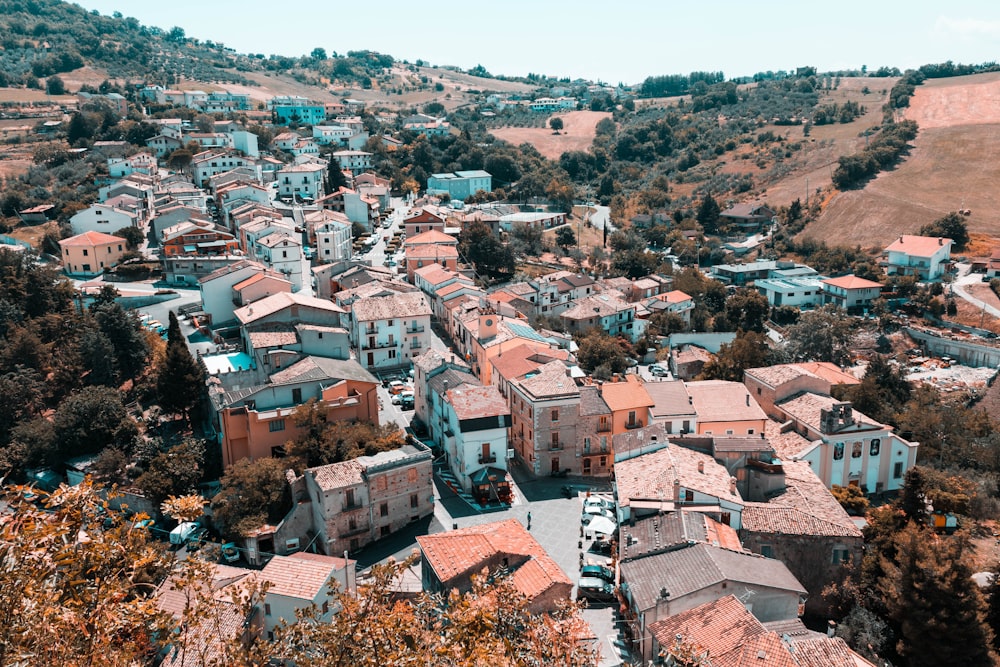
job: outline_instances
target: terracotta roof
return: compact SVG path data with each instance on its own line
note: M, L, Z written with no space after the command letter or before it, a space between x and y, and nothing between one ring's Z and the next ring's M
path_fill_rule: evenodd
M618 382L605 382L601 387L601 393L604 400L613 412L625 411L653 407L654 403L641 381L635 375L627 375L624 381Z
M675 348L670 352L676 363L684 364L697 361L708 362L714 358L713 354L707 350L696 345L688 344L679 348Z
M343 360L312 356L308 356L290 366L269 376L269 383L273 385L305 382L315 380L350 380L378 384L378 380L355 360L351 359Z
M824 279L820 281L823 284L850 290L855 289L882 288L882 284L850 274L842 277Z
M452 390L466 385L471 386L482 386L477 378L465 370L461 370L453 368L448 368L445 370L435 375L427 381L428 389L433 392L440 395L445 393L446 390ZM420 355L418 359L422 358L425 355Z
M808 392L802 392L777 404L777 407L796 421L817 431L821 431L821 410L827 409L840 402L832 397ZM848 432L857 432L874 429L881 429L886 427L856 410L851 409L855 427L848 429Z
M703 513L684 509L651 516L634 521L622 529L621 548L621 560L631 560L652 554L665 552L695 542L700 542L738 551L743 549L736 531L729 526L717 522Z
M257 269L263 272L265 269L264 265L248 259L244 259L218 269L201 278L199 282L203 284L224 276L236 271L246 268L252 268Z
M287 345L293 345L298 342L296 331L269 331L267 332L249 332L248 335L252 349L257 349L273 347L279 347Z
M692 297L684 292L679 290L675 290L665 293L661 298L669 303L676 304L692 300Z
M476 289L472 281L468 279L464 279L440 288L437 292L437 297L444 301L448 300L450 295L457 291L464 289Z
M448 390L446 400L452 407L459 421L469 420L490 417L510 415L510 409L505 399L494 386L475 386L465 385Z
M296 293L281 292L263 298L249 305L237 309L234 313L235 317L243 324L248 324L292 306L304 306L315 309L338 313L345 313L345 310L331 301Z
M350 460L307 469L306 473L311 475L319 488L323 491L330 491L359 485L364 482L363 473L365 468L356 460Z
M405 256L407 260L414 259L457 259L459 256L458 248L454 246L435 244L425 244L423 245L406 247L405 252Z
M491 358L490 361L497 373L508 381L521 377L532 371L540 368L550 361L557 359L564 360L568 359L568 352L560 349L555 349L539 343L524 343Z
M425 565L431 567L437 577L443 584L478 571L489 564L495 557L503 555L520 556L526 559L513 573L512 580L518 590L531 600L558 583L572 587L572 582L516 518L498 522L481 524L447 532L416 537L423 555ZM522 575L517 574L526 566L530 567Z
M596 386L585 386L580 388L580 417L609 415L613 412L604 400L600 392Z
M696 417L696 412L689 399L689 395L684 382L677 380L672 381L652 382L645 383L644 388L654 402L650 410L651 420L662 419L670 419L689 416Z
M833 638L822 636L821 637L793 638L789 646L800 667L875 667L871 663L850 649L842 638L838 637Z
M939 237L929 237L910 235L902 235L885 249L885 252L900 252L915 257L931 257L936 253L940 251L943 246L949 246L954 243L952 239Z
M535 371L529 371L530 375L521 379L515 379L510 382L522 389L533 399L540 400L555 397L579 396L579 391L575 382L570 376L567 365L561 361L552 361L538 367Z
M402 319L432 315L432 311L423 293L419 292L397 294L392 296L384 296L361 299L352 305L352 317L357 322L362 322L392 319Z
M274 555L261 571L261 577L272 584L266 594L295 598L312 602L324 591L338 568L335 560L321 561L286 556Z
M629 310L636 307L611 294L605 293L604 294L594 295L578 299L573 307L561 313L560 318L583 320L594 317L605 317Z
M414 270L414 274L419 276L431 286L435 286L454 278L458 275L456 272L446 269L442 265L434 263Z
M458 239L435 229L424 232L408 238L402 243L406 247L429 244L451 245L458 246Z
M764 434L777 455L781 460L790 462L795 458L800 458L818 445L802 436L794 430L783 431L780 423L769 420L765 424Z
M829 362L801 362L793 365L808 371L826 380L833 385L844 384L849 385L860 384L861 380L854 376L841 370L838 366Z
M786 383L804 376L818 379L822 379L800 364L781 364L771 366L746 369L745 374L763 383L772 388L776 388Z
M742 500L738 491L731 491L731 476L725 467L718 463L709 455L679 446L671 445L655 451L615 463L615 473L619 502L623 506L629 506L634 500L674 500L675 489L693 490L708 496L740 504ZM623 435L635 438L644 432L649 433L655 426L615 436L615 450L620 450L619 443ZM650 435L645 440L652 443Z
M124 243L124 239L119 237L94 231L87 231L63 240L59 241L59 245L63 247L91 247L111 243Z
M685 548L621 563L621 578L628 584L631 595L639 610L649 609L656 605L662 589L666 589L673 600L714 587L724 582L749 585L793 592L803 595L806 591L801 584L781 561L766 558L750 553L733 551L705 544L695 544Z
M767 420L766 415L749 393L745 386L741 383L718 380L687 382L686 387L690 395L700 423L730 421Z

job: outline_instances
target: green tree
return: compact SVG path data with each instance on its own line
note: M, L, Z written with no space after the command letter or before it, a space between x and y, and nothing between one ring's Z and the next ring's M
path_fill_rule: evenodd
M157 455L148 465L146 470L136 480L136 486L143 491L144 495L158 506L162 502L171 496L179 496L197 492L197 486L204 474L205 443L195 439L185 439L184 441Z
M696 217L697 221L701 226L706 235L716 235L719 231L719 219L721 210L715 199L710 195L706 195L699 206Z
M869 502L859 487L855 486L843 486L833 485L831 489L831 493L834 497L849 514L856 516L864 516L869 506Z
M736 382L742 382L744 369L755 368L770 365L772 354L764 334L752 331L740 331L732 342L721 345L718 354L704 366L700 379L726 380Z
M168 167L172 170L180 172L186 169L191 163L193 159L193 154L188 148L178 148L171 153L166 162Z
M131 452L138 436L137 425L125 409L118 391L108 387L97 386L75 392L61 402L54 413L53 422L60 460L51 463L61 463L72 457L96 453L111 445L125 452Z
M576 236L571 227L567 225L558 228L555 236L557 245L561 247L564 251L569 247L575 245L577 241Z
M395 424L376 425L369 422L327 421L327 407L320 401L312 399L297 407L292 418L294 424L302 432L293 440L288 442L285 447L289 459L299 459L295 463L298 468L312 467L350 460L358 457L396 449L405 444L403 434Z
M770 310L770 306L766 297L754 290L742 287L726 300L725 311L725 317L732 328L747 331L763 332Z
M655 272L660 263L660 259L656 254L642 250L616 251L612 257L612 268L615 273L633 279L641 278Z
M960 214L956 212L952 212L936 220L921 227L919 234L923 236L951 238L954 242L955 250L963 250L970 239L967 227L966 219Z
M86 379L87 384L112 387L117 385L117 376L114 366L114 349L110 341L99 329L93 328L85 329L80 337L79 348L80 354L85 368L90 369Z
M343 187L347 187L348 183L347 179L342 170L338 159L332 156L328 161L327 172L325 186L325 194L330 194Z
M277 524L292 507L290 490L285 474L287 463L281 459L266 458L254 460L241 459L229 468L222 477L220 492L211 500L215 518L220 524L225 535L233 537L245 536L265 523Z
M123 309L119 303L108 303L95 308L93 313L100 329L113 346L114 350L116 371L125 379L134 379L144 370L149 351L144 331L136 318Z
M787 329L785 347L787 354L796 361L824 361L841 365L850 360L850 344L853 334L850 320L835 306L830 305L819 309L803 313L798 322Z
M67 92L63 81L60 77L53 75L46 78L46 93L49 95L63 95Z
M175 314L172 310L169 314L169 326L165 360L158 377L157 385L160 407L168 413L181 413L185 420L189 419L190 411L197 405L204 390L204 373L202 368L190 353Z
M537 225L533 225L526 222L519 221L514 223L511 233L513 238L513 242L521 244L521 252L525 255L537 256L541 254L543 250L543 234L541 229Z
M510 278L514 273L516 266L512 251L495 236L489 226L484 222L476 220L464 227L459 237L459 249L462 256L473 265L478 275L486 279L499 281Z
M549 125L553 132L557 134L564 128L564 124L562 118L558 117L552 117L549 121Z
M967 536L959 534L947 540L937 539L926 529L910 522L896 537L896 557L884 563L886 575L878 589L887 609L889 618L898 628L898 652L911 667L935 667L945 664L968 665L991 665L996 658L990 648L993 638L985 619L986 606L977 584L973 581L970 557L970 543Z
M594 372L598 367L605 366L613 373L624 373L627 367L626 355L619 341L597 328L591 330L577 341L578 343L577 359L583 369L589 372Z
M129 226L131 227L125 227L114 232L113 235L123 238L126 242L126 246L128 250L137 250L145 239L145 237L141 229Z

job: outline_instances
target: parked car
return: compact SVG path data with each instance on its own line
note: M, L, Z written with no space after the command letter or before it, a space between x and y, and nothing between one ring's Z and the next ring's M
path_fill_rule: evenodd
M220 552L222 558L225 562L230 563L236 562L240 558L239 550L234 542L230 542L222 545Z
M615 572L610 568L603 565L586 565L581 570L581 577L601 579L610 583L613 583L615 579Z
M393 380L389 382L389 389L390 393L394 395L402 392L406 389L406 385L402 381L398 380Z
M584 499L584 512L594 514L599 514L601 510L606 510L613 511L615 508L615 503L610 499L594 495L592 495Z
M613 551L613 545L610 540L602 539L594 541L591 545L589 550L594 553L595 553L607 556L611 556Z
M592 577L582 577L578 582L578 596L597 601L610 601L614 599L614 586L603 579Z
M651 375L658 377L665 377L671 375L668 369L658 364L653 364L649 366L649 371Z
M415 399L413 391L405 391L400 394L400 405L403 410L410 410L414 409L415 405Z
M587 487L576 485L565 485L561 487L561 492L564 497L572 499L577 497L579 493L588 491Z

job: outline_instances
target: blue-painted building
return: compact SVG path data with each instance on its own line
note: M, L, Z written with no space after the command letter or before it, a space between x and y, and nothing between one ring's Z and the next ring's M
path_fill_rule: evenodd
M324 105L310 105L275 105L273 108L275 123L285 125L292 121L305 125L318 125L323 123L327 119Z
M427 194L447 194L453 199L463 201L478 191L492 192L492 175L482 169L473 171L460 171L453 173L444 173L434 174L428 178L427 189Z

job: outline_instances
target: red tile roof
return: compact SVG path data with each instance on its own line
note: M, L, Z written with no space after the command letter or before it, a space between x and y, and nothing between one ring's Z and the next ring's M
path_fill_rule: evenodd
M572 587L572 582L567 576L516 518L503 521L478 525L438 534L417 537L426 565L430 566L443 584L473 573L487 566L492 558L503 555L520 556L528 559L513 572L512 580L517 589L531 600L558 583Z
M821 283L844 289L860 289L881 288L882 284L872 281L850 274L850 275L822 280Z
M468 386L452 389L447 392L447 402L451 405L460 421L490 417L509 415L510 411L506 401L496 387L491 386Z
M272 585L267 591L267 595L278 595L310 601L316 600L320 593L327 589L328 584L338 568L338 563L343 566L343 559L326 558L322 561L285 556L273 556L261 572L261 576Z
M653 407L655 403L636 376L630 375L623 382L606 382L601 387L601 393L604 400L613 412L625 411Z
M124 243L123 238L94 231L88 231L60 241L59 244L64 247L91 247L111 243Z

